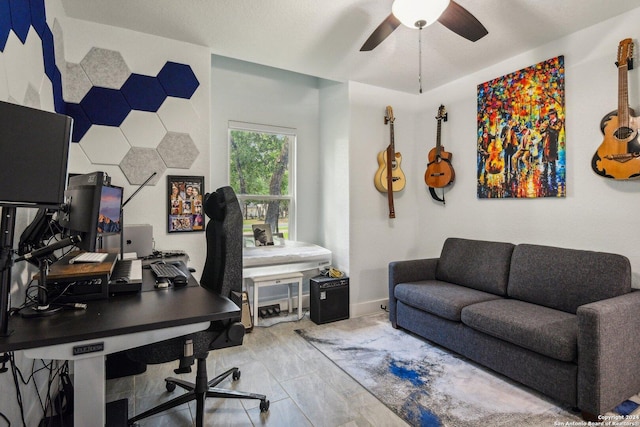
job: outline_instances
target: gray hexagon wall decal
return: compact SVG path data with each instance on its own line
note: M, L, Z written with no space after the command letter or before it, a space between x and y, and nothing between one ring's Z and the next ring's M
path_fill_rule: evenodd
M132 147L124 157L119 166L122 171L131 185L142 185L155 171L157 174L149 183L149 185L155 185L167 169L165 164L156 149L139 147Z
M120 53L116 51L93 47L81 61L80 64L95 87L96 86L114 89L120 89L131 73L131 72Z
M164 137L158 146L157 150L167 166L171 168L183 168L187 169L191 167L193 163L196 159L199 153L198 149L189 134L174 132L168 132Z
M66 63L66 67L63 82L63 97L66 102L76 103L80 103L84 97L92 87L91 82L80 64Z

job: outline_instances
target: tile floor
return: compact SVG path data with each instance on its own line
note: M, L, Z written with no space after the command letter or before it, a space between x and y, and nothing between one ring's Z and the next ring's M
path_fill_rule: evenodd
M241 369L241 378L237 381L226 380L218 386L268 395L270 410L266 413L259 412L259 400L207 399L205 413L205 426L310 426L321 427L407 426L407 424L294 331L316 325L306 315L301 321L290 321L285 317L276 320L280 322L269 327L257 327L245 336L244 345L210 352L207 362L209 378L234 366ZM172 372L178 366L176 362L162 365L149 365L145 373L107 381L107 402L128 397L130 416L169 399L181 391L178 387L172 394L165 391L164 377L177 375ZM194 426L195 402L139 422L139 426ZM179 375L190 381L194 379L194 373Z

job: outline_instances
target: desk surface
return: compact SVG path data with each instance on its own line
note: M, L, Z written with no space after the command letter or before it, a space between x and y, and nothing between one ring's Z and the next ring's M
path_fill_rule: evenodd
M67 310L48 317L26 319L16 315L9 318L8 329L13 332L7 337L0 337L0 352L14 351L79 341L96 339L215 320L223 320L240 315L240 310L234 303L199 286L195 285L175 289L171 288L138 293L117 295L108 299L89 301L86 310ZM148 283L153 277L151 271L143 270L143 282ZM196 282L191 277L190 282Z

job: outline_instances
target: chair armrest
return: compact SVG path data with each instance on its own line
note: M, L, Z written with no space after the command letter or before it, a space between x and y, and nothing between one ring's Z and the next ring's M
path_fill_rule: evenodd
M400 283L413 282L423 280L431 280L435 279L435 274L438 261L438 258L430 258L428 259L420 259L414 260L396 261L389 263L388 271L389 299L388 308L389 306L389 318L394 328L396 327L396 301L394 293L395 286Z
M609 411L640 390L640 341L637 337L640 330L640 291L632 291L631 293L581 306L577 309L578 324L578 407L584 412L596 415Z

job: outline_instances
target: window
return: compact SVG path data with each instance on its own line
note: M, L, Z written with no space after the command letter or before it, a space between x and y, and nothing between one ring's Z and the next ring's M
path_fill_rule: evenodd
M239 122L229 122L229 181L237 196L243 211L245 236L253 236L252 224L267 224L271 227L272 235L290 240L295 240L295 156L296 134L294 129Z

